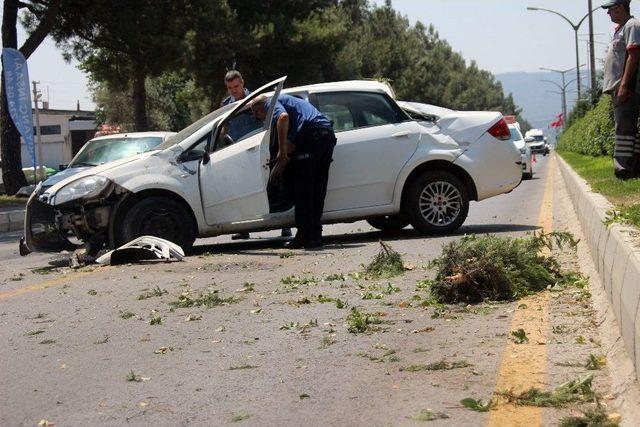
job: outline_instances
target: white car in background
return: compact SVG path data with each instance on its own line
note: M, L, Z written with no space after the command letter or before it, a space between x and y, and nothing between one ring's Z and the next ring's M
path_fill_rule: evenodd
M547 143L547 139L544 135L543 131L539 129L532 129L527 131L525 135L525 141L530 148L533 154L542 154L545 156L550 153L549 147Z
M116 247L142 235L152 235L172 241L188 251L196 238L243 232L252 232L294 226L293 200L287 200L287 193L268 188L273 108L269 110L264 124L255 122L240 137L231 138L227 131L239 123L248 124L249 102L261 93L279 97L285 80L285 76L262 87L243 100L214 111L167 140L153 151L101 165L64 180L45 190L38 188L29 200L25 221L26 246L33 251L52 251L71 234L93 247ZM446 234L454 231L465 222L471 200L480 201L512 190L521 183L520 152L509 142L510 132L502 114L495 112L462 112L449 114L434 122L412 120L398 105L387 85L372 81L349 81L314 85L288 89L286 93L306 99L317 107L332 121L337 137L322 220L326 223L350 222L365 219L379 229L400 229L409 224L423 234Z
M522 169L523 179L530 179L533 177L532 158L532 154L531 149L527 143L526 145L524 138L521 133L518 125L514 124L510 124L509 129L511 132L511 140L516 147L519 151L521 155Z

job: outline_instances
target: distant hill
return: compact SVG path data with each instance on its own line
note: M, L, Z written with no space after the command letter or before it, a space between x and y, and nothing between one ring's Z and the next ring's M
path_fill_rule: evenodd
M557 87L550 83L541 82L544 80L550 80L561 84L561 77L559 73L542 72L511 72L496 75L496 79L502 83L505 94L512 93L516 104L523 109L523 116L535 127L546 129L556 116L562 112L561 101L561 95L546 91L560 91ZM567 95L567 106L569 113L577 97L575 81L569 87L569 91ZM580 76L583 82L588 81L586 73ZM566 75L568 81L573 80L575 75Z

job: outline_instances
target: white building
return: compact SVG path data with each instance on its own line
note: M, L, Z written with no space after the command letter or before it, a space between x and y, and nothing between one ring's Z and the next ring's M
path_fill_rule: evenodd
M91 111L40 109L39 114L42 148L42 162L40 161L35 127L35 111L34 115L34 138L36 142L35 150L37 162L56 169L62 164L68 164L73 157L84 144L93 137L97 129L97 124L95 120L95 113ZM32 167L31 162L24 139L21 138L21 155L23 167Z

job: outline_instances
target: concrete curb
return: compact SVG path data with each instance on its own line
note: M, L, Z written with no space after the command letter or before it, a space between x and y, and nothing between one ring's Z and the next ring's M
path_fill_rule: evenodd
M637 233L637 229L619 224L614 224L608 227L603 222L607 216L607 212L615 208L602 195L592 192L590 186L557 154L559 167L575 209L597 270L613 309L627 352L634 364L637 377L640 378L640 247L632 241L631 232Z
M0 212L0 232L18 231L23 229L25 212L24 210L11 210L13 211Z

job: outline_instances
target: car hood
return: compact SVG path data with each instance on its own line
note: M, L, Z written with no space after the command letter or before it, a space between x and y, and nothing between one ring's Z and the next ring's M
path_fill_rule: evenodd
M126 164L136 162L152 156L160 151L156 150L117 160L93 167L87 168L78 173L72 174L57 182L45 191L50 194L53 194L69 183L85 177L99 174L111 179L109 175L104 173L110 170Z
M62 181L68 178L76 175L94 167L90 166L85 166L83 167L71 167L57 173L51 176L43 182L43 188L49 188Z

